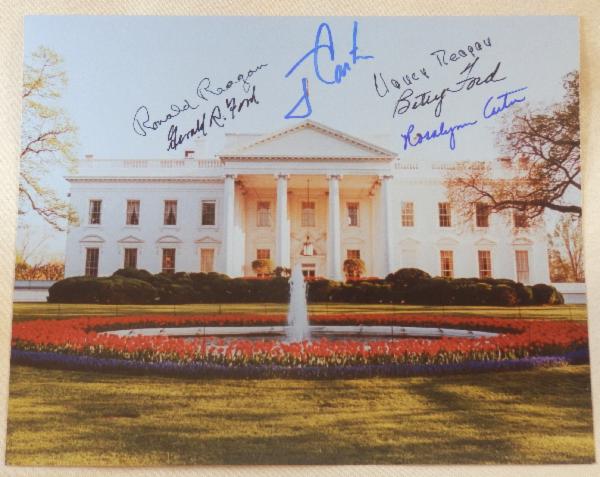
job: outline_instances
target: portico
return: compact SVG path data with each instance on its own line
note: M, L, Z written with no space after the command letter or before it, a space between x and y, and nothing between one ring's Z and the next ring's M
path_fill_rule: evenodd
M226 169L236 170L236 174L225 174L223 221L225 225L224 257L225 273L231 276L253 275L252 261L258 258L269 258L275 267L289 268L300 262L306 274L338 280L343 278L343 260L351 255L364 261L367 275L384 274L392 272L391 249L393 243L391 228L384 225L390 214L390 202L389 179L395 154L307 120L299 125L268 136L220 156ZM375 258L374 247L383 254L381 263Z

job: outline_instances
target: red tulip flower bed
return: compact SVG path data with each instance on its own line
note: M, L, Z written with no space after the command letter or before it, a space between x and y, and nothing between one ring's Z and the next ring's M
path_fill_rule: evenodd
M123 337L101 333L107 330L157 327L222 326L268 326L285 324L285 317L270 315L218 315L171 317L166 316L90 317L61 320L36 320L13 324L13 361L45 365L101 369L100 362L110 369L124 369L151 372L153 368L190 374L190 369L221 370L234 369L253 376L256 369L312 369L321 377L323 369L329 369L328 376L344 375L344 368L356 370L361 367L370 369L369 375L381 374L376 369L397 375L402 366L406 375L420 374L448 368L452 372L469 372L481 369L500 369L499 363L546 363L541 357L562 357L587 351L587 327L585 323L555 321L498 319L493 318L374 314L322 315L311 317L312 325L385 325L452 328L498 332L498 336L487 338L397 339L377 338L370 341L317 339L311 342L287 343L276 340L253 341L242 338L231 341L199 337L190 340L164 336L139 336ZM333 368L340 372L331 374Z

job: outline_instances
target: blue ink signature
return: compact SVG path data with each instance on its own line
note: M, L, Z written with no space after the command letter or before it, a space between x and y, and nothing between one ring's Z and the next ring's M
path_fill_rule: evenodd
M452 151L456 146L456 138L455 133L460 130L478 123L478 119L473 121L467 121L450 126L446 126L444 121L441 122L438 128L428 130L422 133L414 133L415 128L414 124L410 124L405 133L400 133L403 140L403 150L407 150L410 147L416 147L424 142L433 140L443 136L449 136L449 146ZM526 100L525 96L510 99L509 96L527 89L527 87L523 87L515 90L505 92L495 97L493 96L489 97L484 106L482 113L484 119L488 119L497 115L516 104ZM502 101L501 103L494 105L494 99Z
M351 70L351 65L355 65L360 60L369 60L375 57L371 55L358 55L359 48L357 44L358 28L358 22L354 20L353 27L353 34L352 47L348 53L351 57L351 64L347 62L339 63L335 64L332 72L327 75L322 72L322 66L319 60L319 53L323 48L328 55L329 63L335 63L335 49L331 29L326 22L321 23L316 32L314 47L301 57L290 69L284 77L287 78L306 60L312 57L314 73L317 79L321 82L327 85L333 85L341 83ZM285 119L300 119L308 117L312 114L312 107L309 99L308 86L308 79L304 76L301 81L302 89L302 94L299 100L285 116ZM303 113L297 113L297 109L304 105L307 110ZM325 39L321 38L325 35Z
M494 101L494 96L489 97L483 109L483 118L488 119L513 106L514 104L522 102L526 100L525 96L518 98L511 99L510 102L508 97L513 94L523 91L527 89L527 87L523 87L512 91L509 91L497 96L495 99L502 100L502 104L498 107L492 106L491 110L488 110L488 106Z
M473 121L469 121L452 126L446 127L444 121L440 123L439 128L423 132L425 133L415 133L414 140L411 136L415 128L414 124L410 124L406 132L401 134L401 135L404 140L403 149L406 150L409 146L416 147L425 141L429 141L446 135L450 136L449 141L450 149L454 150L456 145L455 132L466 127L477 124L477 120Z

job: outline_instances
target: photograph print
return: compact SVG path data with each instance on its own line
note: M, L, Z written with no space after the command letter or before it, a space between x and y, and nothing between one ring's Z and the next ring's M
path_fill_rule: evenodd
M579 34L577 17L233 17L27 16L24 23L21 151L6 457L9 466L96 466L370 464L587 464L595 462L583 250L579 105Z

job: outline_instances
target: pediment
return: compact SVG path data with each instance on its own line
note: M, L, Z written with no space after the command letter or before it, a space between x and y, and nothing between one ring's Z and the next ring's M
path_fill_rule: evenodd
M158 239L157 238L157 243L182 243L182 240L174 236L170 235L165 235L167 236L163 236Z
M201 238L196 240L195 241L196 244L218 244L222 243L218 240L212 237L208 236L205 236Z
M396 153L351 135L333 129L308 119L299 124L261 137L247 144L225 152L219 156L224 161L231 160L281 158L316 159L321 160L332 159L392 161L396 159Z
M143 240L138 238L131 235L128 236L123 238L119 240L118 239L118 243L124 243L128 244L133 243L137 244L144 243L144 241Z
M417 240L409 237L399 241L399 244L403 247L409 249L415 248L419 246L420 244L421 243Z
M344 243L349 244L364 244L365 242L365 240L359 237L349 237L345 239L344 238Z
M449 237L445 237L440 239L435 243L439 246L457 246L459 243L459 241L453 238Z
M104 243L105 241L103 238L97 235L85 235L80 241L80 243Z
M523 237L518 237L511 243L514 245L525 245L529 246L533 245L534 242L531 240L527 238Z
M497 243L489 239L484 237L475 242L476 247L477 246L484 247L491 247L496 245Z

